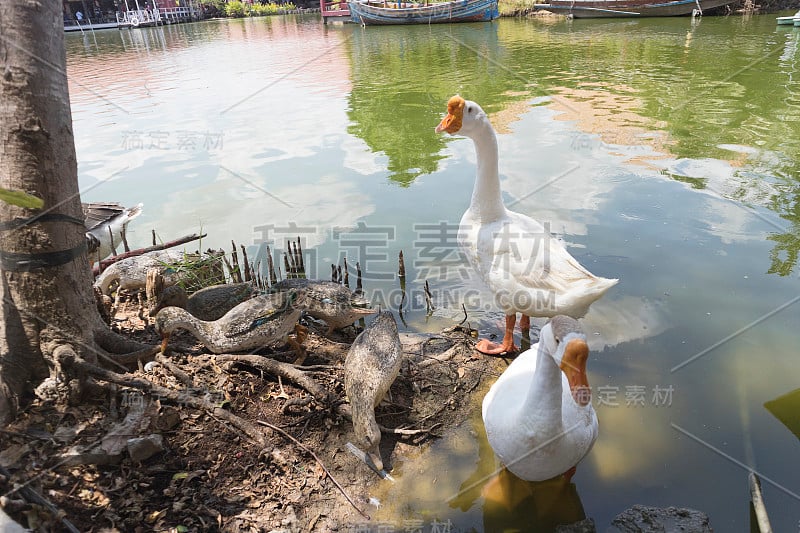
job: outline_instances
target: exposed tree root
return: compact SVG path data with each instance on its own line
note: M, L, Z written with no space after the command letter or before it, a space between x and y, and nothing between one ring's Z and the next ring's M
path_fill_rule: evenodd
M152 346L129 339L113 331L106 324L100 324L95 329L93 333L95 342L103 349L113 354L129 354L132 352L142 351L151 348Z
M278 361L258 355L242 354L229 354L227 355L220 355L210 356L214 361L219 362L242 363L265 371L271 374L285 378L295 383L313 395L316 400L323 403L328 403L332 400L331 396L325 388L315 380L303 371L291 364Z
M258 427L202 398L198 398L186 393L186 391L175 391L165 388L143 379L130 377L107 370L87 362L78 356L70 346L62 345L54 350L54 355L64 368L95 377L107 382L140 390L157 396L161 399L175 402L208 412L212 416L229 423L241 431L255 443L263 447L267 445L264 433Z

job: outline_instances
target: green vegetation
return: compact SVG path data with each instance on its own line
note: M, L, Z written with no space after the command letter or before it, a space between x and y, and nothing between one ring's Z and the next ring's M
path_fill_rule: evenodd
M226 4L225 8L225 12L226 16L235 18L239 17L243 17L245 14L245 8L243 3L239 1L234 1Z
M498 0L498 9L501 16L516 16L525 15L533 12L534 11L532 6L537 3L540 3L544 0Z
M296 6L290 2L281 4L269 3L263 4L257 3L251 4L238 1L223 3L222 9L227 17L237 18L247 16L262 16L279 14L295 10Z
M486 111L493 112L507 105L511 101L529 98L525 80L511 75L503 65L507 54L499 45L497 24L482 24L460 34L455 46L450 38L448 25L387 26L379 32L355 32L345 48L351 57L353 88L349 96L349 133L362 139L372 151L386 155L390 181L407 188L419 177L436 172L449 136L435 133L434 129L441 119L447 100L458 91L481 103ZM432 72L475 73L474 77L460 76L430 76Z
M252 4L250 11L250 16L261 16L279 14L288 11L292 11L297 9L293 3L288 2L281 4L270 3L264 4Z
M23 191L11 190L3 188L0 188L0 201L13 205L30 209L39 209L44 206L44 202L41 198L28 194Z

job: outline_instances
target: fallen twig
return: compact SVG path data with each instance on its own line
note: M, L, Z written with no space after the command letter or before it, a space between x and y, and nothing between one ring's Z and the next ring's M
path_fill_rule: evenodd
M185 372L170 360L162 354L158 353L155 357L155 360L167 368L181 382L188 387L194 387L194 381L190 375Z
M327 468L321 460L315 453L292 436L280 428L264 421L258 420L257 423L268 427L284 436L299 446L303 450L310 454L317 462L334 484L340 491L345 498L357 512L367 520L371 520L370 516L368 515L359 508L348 495L344 489Z
M165 243L161 244L129 251L100 261L93 269L93 273L96 277L103 270L112 264L124 259L141 255L154 251L168 249L183 244L204 238L206 234L197 235L193 234Z

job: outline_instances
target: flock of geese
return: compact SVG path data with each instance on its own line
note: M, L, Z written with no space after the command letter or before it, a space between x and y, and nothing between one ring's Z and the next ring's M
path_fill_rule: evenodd
M560 475L571 478L577 465L590 451L598 435L598 420L592 404L586 369L589 351L586 336L577 320L585 314L589 306L619 281L595 276L577 262L558 240L547 233L543 225L528 216L505 209L502 199L498 169L498 150L496 133L484 111L474 102L453 95L447 105L447 115L436 128L437 132L460 134L472 139L476 150L477 174L470 206L462 217L458 241L477 273L490 288L506 317L504 337L500 345L482 339L476 349L489 354L518 352L512 340L517 313L521 313L520 328L529 328L531 316L552 318L540 331L538 343L517 356L493 385L482 401L482 415L490 445L507 469L526 481L542 481Z
M508 210L503 204L498 169L497 136L485 112L475 103L454 95L447 103L447 113L435 131L463 135L474 141L477 157L477 175L470 205L461 221L458 241L473 267L495 296L495 303L506 315L503 342L479 341L475 349L493 355L517 353L513 333L519 313L521 330L530 329L530 317L547 317L551 319L540 331L539 342L519 354L492 386L482 402L482 413L489 443L507 469L523 480L540 481L563 475L569 480L579 462L589 453L598 435L598 419L592 406L586 368L589 352L586 336L577 319L618 280L599 277L587 271L541 223L525 215ZM205 289L189 297L177 285L164 291L155 313L156 330L162 335L164 348L174 329L187 329L215 353L260 347L283 337L294 328L302 310L328 323L329 331L346 326L373 311L361 297L340 284L313 280L286 280L265 294L255 294L253 289L235 284ZM355 340L345 362L345 389L351 404L356 439L378 471L384 467L379 450L380 432L373 411L397 376L402 356L395 320L390 312L381 312ZM137 262L126 259L110 266L99 280L104 292L110 291L111 280L122 286ZM109 225L123 226L142 209L138 205L133 211L117 213L120 217L94 227L95 238L102 243Z

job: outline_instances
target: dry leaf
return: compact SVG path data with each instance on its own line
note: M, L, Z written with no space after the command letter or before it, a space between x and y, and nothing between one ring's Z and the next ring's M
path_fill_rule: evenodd
M15 466L21 458L31 451L30 445L26 444L20 445L11 445L0 453L0 466L7 467Z

